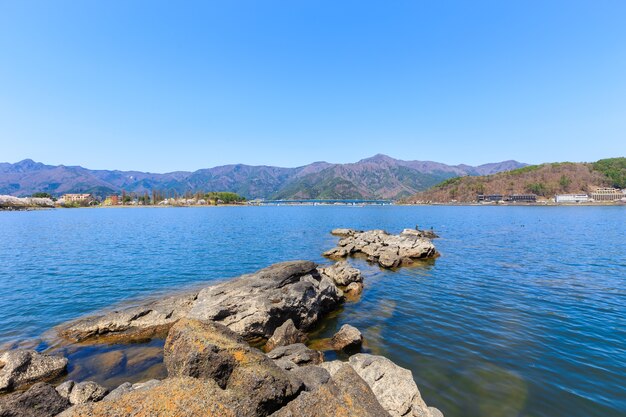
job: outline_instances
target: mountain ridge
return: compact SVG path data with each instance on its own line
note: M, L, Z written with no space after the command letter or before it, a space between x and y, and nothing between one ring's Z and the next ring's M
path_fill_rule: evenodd
M230 164L190 171L177 171L164 173L112 170L93 170L79 166L49 165L28 159L13 163L0 163L0 194L26 196L38 192L47 192L53 195L75 192L93 193L101 197L123 191L140 194L149 193L155 190L171 194L201 191L231 191L252 199L369 198L395 199L411 195L452 177L471 175L479 175L483 172L507 170L522 167L526 164L511 160L474 166L466 165L449 165L432 161L406 161L379 154L353 163L337 164L320 161L294 168L288 168L263 165Z
M447 203L451 202L466 203L472 203L477 201L477 196L481 194L490 195L534 194L543 199L551 198L556 194L587 194L600 187L607 187L626 188L626 157L604 159L591 163L558 162L535 165L529 165L517 169L479 176L471 176L451 178L424 191L419 192L403 201L407 203Z

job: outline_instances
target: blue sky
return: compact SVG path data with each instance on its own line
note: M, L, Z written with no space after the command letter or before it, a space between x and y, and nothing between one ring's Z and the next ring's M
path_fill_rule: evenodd
M622 1L323 1L213 1L191 2L128 1L8 1L0 1L0 161L16 162L26 157L52 164L81 165L91 168L134 169L158 172L193 169L231 163L296 166L315 161L350 162L381 152L397 158L475 164L511 159L534 163L549 161L587 161L626 154L626 2Z

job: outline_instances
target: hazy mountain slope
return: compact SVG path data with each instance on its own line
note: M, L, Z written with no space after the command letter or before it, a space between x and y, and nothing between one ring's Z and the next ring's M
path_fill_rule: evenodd
M268 166L228 165L188 172L183 171L160 174L135 171L91 170L77 166L53 166L26 160L14 164L0 163L0 194L26 196L38 192L48 192L55 195L71 192L87 192L102 196L123 191L143 194L156 190L168 194L202 191L226 191L235 192L248 198L324 198L378 198L393 199L414 194L448 178L461 175L476 175L484 167L496 171L526 165L513 161L476 167L464 165L452 166L430 161L407 161L397 160L384 155L377 155L355 163L345 164L334 164L319 162L296 168L284 168Z
M573 193L590 193L595 187L618 186L615 179L626 178L626 158L615 158L610 160L599 161L595 164L587 163L550 163L539 165L527 166L523 168L484 176L472 176L451 178L427 190L416 194L407 200L407 202L437 202L444 203L453 200L460 202L475 202L478 194L503 194L501 195L532 193L542 197L551 197L556 194ZM611 164L608 169L602 169L607 165L600 163L604 161L619 161Z

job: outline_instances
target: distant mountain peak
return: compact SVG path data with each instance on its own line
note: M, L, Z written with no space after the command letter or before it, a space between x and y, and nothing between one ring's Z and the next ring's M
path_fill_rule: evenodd
M368 163L366 162L375 163L389 162L392 163L397 161L397 160L387 155L380 153L377 154L371 157L360 160L358 163Z

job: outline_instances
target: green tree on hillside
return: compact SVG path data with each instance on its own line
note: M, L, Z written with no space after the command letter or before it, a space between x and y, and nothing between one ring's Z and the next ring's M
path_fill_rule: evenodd
M610 179L614 187L619 188L626 188L626 158L621 157L619 158L614 158L599 160L593 164L593 169L602 173Z

